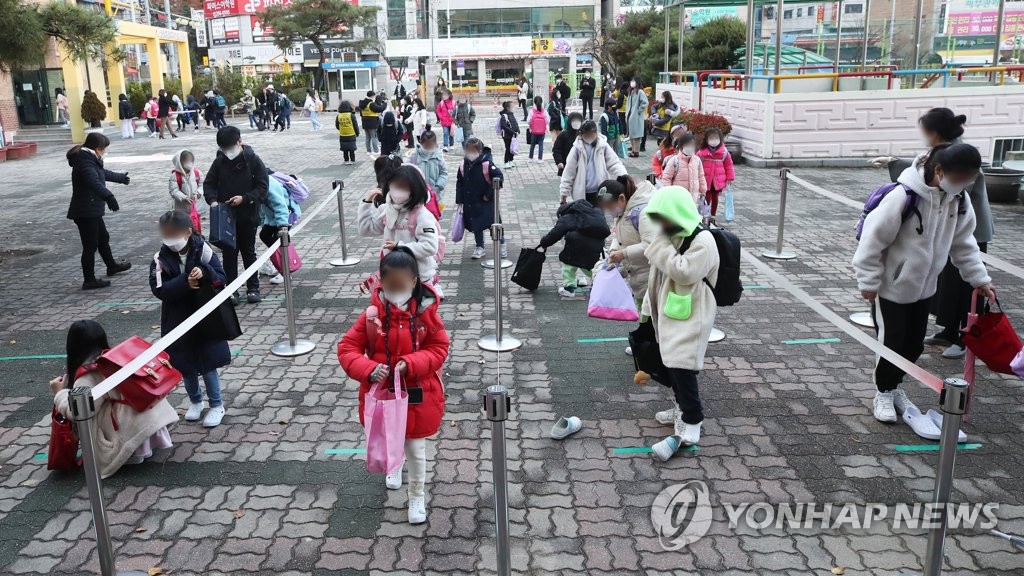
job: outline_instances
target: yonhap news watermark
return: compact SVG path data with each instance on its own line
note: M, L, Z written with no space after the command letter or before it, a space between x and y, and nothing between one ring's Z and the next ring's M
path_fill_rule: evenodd
M721 509L731 531L741 527L757 530L777 529L788 530L832 531L867 530L885 524L892 529L927 530L939 528L943 513L949 529L974 529L987 531L996 527L999 503L952 503L943 505L930 503L775 503L758 502L754 503L721 503L716 507ZM651 510L652 523L663 548L667 550L677 550L695 542L708 533L715 514L707 485L700 480L669 486L656 497Z

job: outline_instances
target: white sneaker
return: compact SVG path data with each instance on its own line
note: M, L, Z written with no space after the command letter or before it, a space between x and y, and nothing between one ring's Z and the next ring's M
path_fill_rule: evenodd
M387 488L393 490L398 490L402 485L402 468L400 467L393 472L386 475L385 482Z
M673 421L674 431L675 436L683 437L686 432L688 426L682 419L682 414L681 410L677 410ZM699 436L699 430L698 432L698 438Z
M581 275L577 276L577 287L586 287L590 285L590 281L588 277Z
M897 414L904 414L910 409L918 410L916 406L908 397L903 389L897 388L892 392L893 406Z
M558 293L560 297L568 299L572 299L576 297L576 293L571 289L563 286L558 289Z
M693 446L698 444L700 439L701 433L702 422L695 424L683 424L683 428L681 436L681 441L684 446Z
M500 252L500 256L503 258L507 258L508 256L508 252L507 248L503 245L502 244Z
M943 420L943 415L933 409L929 409L925 415L929 419L934 423L937 428L941 431ZM967 441L967 436L961 429L958 433L958 438L957 442L960 443Z
M952 344L947 349L943 351L942 356L943 358L952 359L959 359L964 357L966 353L966 349L962 345Z
M278 275L277 269L268 261L263 264L260 269L258 274L265 276L270 276L272 277Z
M282 284L284 283L284 279L283 275L279 274L278 274L269 280L269 284L276 285Z
M873 402L873 410L874 416L878 421L890 423L899 421L898 420L894 404L894 392L876 392Z
M625 353L630 356L634 355L633 354L633 352L631 346L627 346L625 349Z
M220 425L225 414L225 409L223 405L210 408L203 422L203 427L210 428Z
M184 416L184 420L188 422L194 422L199 420L202 414L204 408L204 404L201 400L199 403L191 403L189 407Z
M657 459L663 462L668 461L678 450L681 444L681 439L675 436L669 436L655 444L651 448L652 452Z
M660 411L655 414L655 418L658 423L665 425L669 425L674 423L679 412L677 407L673 406L672 408L666 410Z
M417 486L410 485L410 490L408 504L408 520L410 524L421 524L427 521L427 513L425 503L425 495L423 491L423 483L416 482ZM414 494L414 488L418 488L417 494Z
M474 260L483 258L486 254L486 250L481 247L476 247L471 255L471 259L475 259Z

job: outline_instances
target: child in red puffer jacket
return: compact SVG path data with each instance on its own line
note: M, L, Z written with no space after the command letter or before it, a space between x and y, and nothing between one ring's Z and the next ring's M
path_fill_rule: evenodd
M721 193L735 178L734 165L730 154L723 144L721 131L716 128L709 128L704 135L703 146L697 153L703 164L703 170L707 184L706 196L710 205L712 216L716 215Z
M437 433L445 411L444 389L438 373L447 357L450 341L438 311L440 299L435 290L420 280L417 261L408 248L398 246L380 261L380 287L372 294L372 305L357 320L338 345L338 358L346 374L360 383L359 398L359 416L362 424L364 399L373 384L390 382L392 371L397 371L409 396L405 449L408 472L408 519L411 524L426 522L425 491L426 468L425 439ZM400 467L385 478L387 487L394 490L401 487L403 471Z

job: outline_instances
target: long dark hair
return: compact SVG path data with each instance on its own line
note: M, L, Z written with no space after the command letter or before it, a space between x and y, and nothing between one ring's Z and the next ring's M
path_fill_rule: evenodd
M533 100L534 105L537 110L539 111L543 109L543 100L541 96L535 96Z
M72 389L76 373L80 367L93 361L105 350L110 348L106 332L98 322L91 320L79 320L72 323L68 331L66 343L67 373L65 380L65 388Z
M425 204L429 196L426 182L421 172L417 167L410 165L404 165L399 167L384 188L385 194L389 191L391 186L395 184L404 184L408 189L410 193L409 200L402 206L409 211L418 205Z
M87 148L95 151L96 150L106 149L110 144L109 138L102 133L96 132L92 132L87 135L85 140L82 144L74 146L67 151L66 157L69 161L80 152L82 148Z
M921 127L928 131L936 134L946 142L951 142L962 136L964 132L963 126L967 121L966 115L956 115L951 109L943 107L938 107L930 110L920 117L918 121Z
M374 169L378 187L386 191L386 186L403 162L401 155L392 153L386 156L381 156L374 160Z

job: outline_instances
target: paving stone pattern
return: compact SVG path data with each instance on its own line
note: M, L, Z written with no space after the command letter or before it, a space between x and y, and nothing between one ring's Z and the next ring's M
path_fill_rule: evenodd
M440 274L447 299L441 309L453 341L446 372L447 414L438 436L428 443L430 522L417 527L406 524L405 491L389 492L357 455L327 455L326 450L363 446L356 412L357 389L336 364L335 343L367 304L357 287L376 264L380 242L349 230L350 252L363 260L353 268L332 268L328 261L340 255L337 217L332 205L295 238L306 266L294 276L298 334L318 344L314 353L294 359L275 358L268 348L286 336L282 286L264 285L265 303L239 308L245 334L233 343L234 363L223 372L228 417L213 431L182 422L173 427L174 448L141 466L125 467L103 486L120 570L162 567L174 574L491 574L495 564L489 425L480 411L482 390L498 381L513 390L513 410L508 425L509 485L513 568L517 574L758 574L763 576L825 574L842 565L848 574L893 575L901 569L921 570L926 531L875 524L869 529L803 530L728 526L723 503L918 503L930 500L936 453L896 452L890 444L924 444L906 426L877 424L870 415L870 353L757 273L745 272L747 290L738 306L721 310L717 323L729 338L710 347L701 382L708 417L701 446L662 465L643 452L614 453L614 449L648 446L671 432L652 418L671 401L666 388L634 386L624 342L578 343L580 339L623 338L631 326L587 319L584 302L558 299L557 246L550 251L542 289L532 295L506 283L506 331L525 342L521 350L500 356L479 351L477 339L494 331L493 274L469 259L470 243L450 244ZM105 291L81 292L77 231L64 217L70 192L69 170L60 150L0 166L4 207L0 220L0 574L81 574L98 572L88 501L80 474L51 474L45 469L51 399L46 382L61 371L65 329L76 318L101 320L113 338L158 336L159 307L147 288L146 269L159 244L154 220L170 205L166 190L171 152L189 146L205 168L215 152L212 130L169 140L114 141L106 165L132 174L131 186L112 185L123 210L106 218L115 252L136 265ZM1020 383L979 368L974 412L964 428L981 447L958 455L954 496L958 502L997 503L1000 529L1024 534ZM770 265L842 315L862 310L850 269L856 211L790 185L786 243L800 258ZM303 174L313 190L307 211L329 194L331 180L344 179L349 224L374 177L366 154L356 166L343 166L333 131L314 133L300 120L286 134L242 133L274 169ZM557 201L557 179L550 159L508 170L503 214L513 257L551 228ZM650 507L661 490L694 479L707 483L715 515L708 535L680 551L663 550L650 519ZM739 168L736 190L738 220L730 226L754 255L774 246L779 183L777 171ZM1022 575L1024 555L978 529L954 529L947 543L947 574ZM883 170L796 170L802 177L859 200L885 178ZM1021 206L994 206L997 231L992 253L1020 265ZM1024 316L1019 278L994 271L1005 309L1018 324ZM561 443L547 437L552 424L562 414L584 418L584 430ZM962 368L930 348L920 363L938 375L956 375ZM922 407L933 407L936 399L926 388L910 381L906 388ZM839 338L834 344L786 345L785 340ZM627 161L633 175L644 177L648 159ZM448 156L453 183L445 200L454 202L455 153ZM188 402L180 388L170 399L182 411ZM490 136L497 157L502 143ZM51 354L57 358L8 358Z

